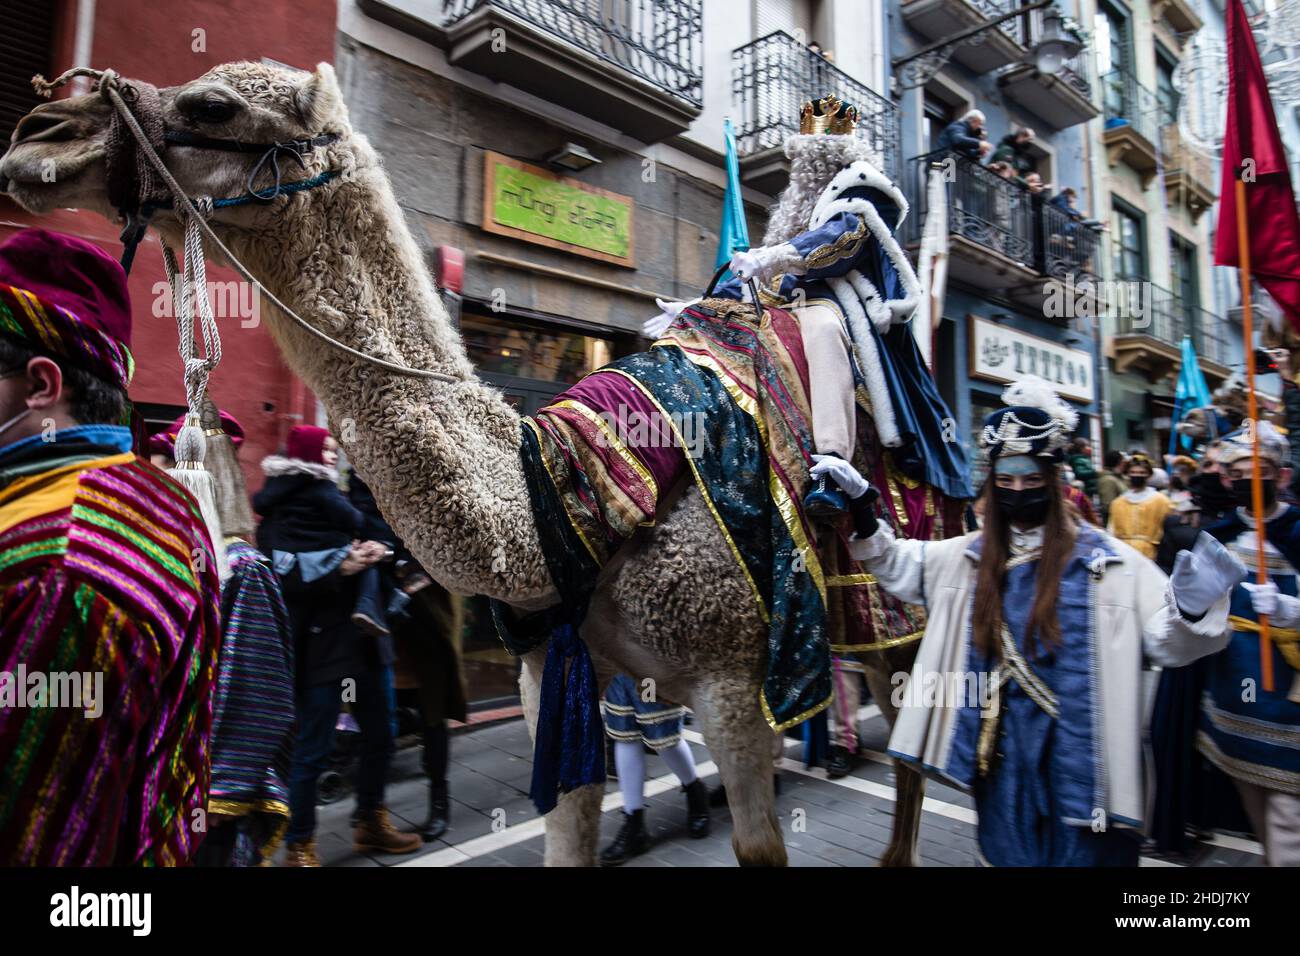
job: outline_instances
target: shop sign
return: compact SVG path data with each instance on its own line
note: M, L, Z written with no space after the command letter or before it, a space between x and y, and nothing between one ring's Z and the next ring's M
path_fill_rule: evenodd
M972 377L1006 384L1025 375L1036 375L1049 381L1060 395L1086 404L1095 401L1095 390L1092 353L1072 348L975 316L971 314L968 339L970 343L969 369Z
M483 228L487 231L567 251L579 255L627 266L634 266L633 233L634 202L631 197L601 189L488 150L485 157Z

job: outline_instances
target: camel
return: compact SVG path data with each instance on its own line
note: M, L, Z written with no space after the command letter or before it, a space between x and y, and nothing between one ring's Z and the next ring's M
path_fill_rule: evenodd
M320 398L347 455L370 486L385 516L431 575L451 591L500 599L521 614L558 602L540 547L519 453L520 418L497 391L479 380L444 309L376 151L352 126L334 72L326 63L307 75L263 64L235 63L218 66L194 81L158 91L165 128L247 143L273 143L334 134L332 141L304 155L305 171L287 163L286 180L336 171L338 176L318 188L214 212L210 221L220 238L273 294L334 339L369 355L451 376L451 382L417 378L380 367L323 344L274 309L266 319L288 364ZM602 689L617 672L654 680L661 696L693 708L730 799L735 857L741 865L786 865L787 857L774 804L771 732L757 704L765 667L767 634L743 577L701 495L688 479L661 500L654 527L641 529L602 570L583 630ZM113 105L96 92L40 104L20 122L0 166L10 196L33 214L74 206L117 219L108 197L104 157ZM595 864L603 784L566 793L545 820L546 865ZM257 155L171 143L163 158L189 196L230 197L243 195ZM900 767L893 839L883 864L913 865L922 791L921 776ZM520 688L530 732L536 727L544 647L523 656ZM890 720L888 674L909 669L915 644L878 657L871 689ZM153 221L167 243L179 245L179 220L167 210Z

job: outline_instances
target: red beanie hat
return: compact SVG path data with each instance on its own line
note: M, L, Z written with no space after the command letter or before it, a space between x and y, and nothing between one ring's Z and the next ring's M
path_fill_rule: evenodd
M33 228L21 231L0 246L0 319L0 331L35 351L63 358L125 390L135 369L130 351L131 316L125 272L112 257L88 241L51 231Z
M287 457L318 464L323 463L323 453L326 440L331 436L327 429L315 426L300 425L292 428L287 436Z

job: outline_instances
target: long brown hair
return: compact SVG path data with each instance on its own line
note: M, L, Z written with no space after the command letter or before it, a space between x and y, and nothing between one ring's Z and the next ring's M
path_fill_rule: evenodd
M1038 459L1048 493L1048 507L1043 528L1042 549L1038 562L1034 597L1025 644L1026 654L1034 657L1035 637L1043 647L1054 647L1061 641L1057 608L1061 575L1075 542L1077 523L1073 510L1065 499L1057 466L1050 461ZM982 553L978 564L972 623L975 646L983 653L999 658L1003 592L1010 549L1010 526L999 510L996 498L996 476L990 473L983 495Z

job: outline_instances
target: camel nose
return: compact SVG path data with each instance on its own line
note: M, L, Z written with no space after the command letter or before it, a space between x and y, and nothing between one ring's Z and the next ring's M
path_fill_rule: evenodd
M11 145L36 141L47 142L69 141L76 138L75 124L72 119L55 111L39 107L20 120L14 132Z

